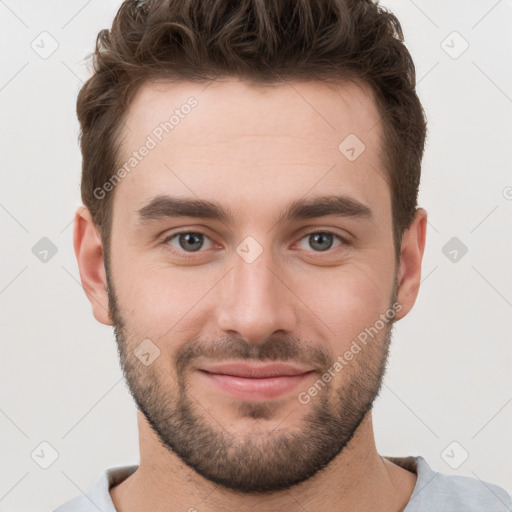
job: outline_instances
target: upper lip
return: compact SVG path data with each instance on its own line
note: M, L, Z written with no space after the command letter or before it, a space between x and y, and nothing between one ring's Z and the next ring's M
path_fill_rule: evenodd
M198 369L211 373L228 375L247 378L266 378L282 376L291 376L304 374L312 371L312 368L306 368L294 365L280 363L260 365L253 365L245 363L224 363L204 366Z

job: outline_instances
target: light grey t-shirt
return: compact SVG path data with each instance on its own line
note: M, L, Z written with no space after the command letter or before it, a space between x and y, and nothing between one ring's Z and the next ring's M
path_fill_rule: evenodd
M409 502L403 512L512 512L512 495L499 486L470 477L445 474L433 471L422 456L397 457L386 456L385 458L402 467L417 474L417 481ZM109 493L110 487L119 484L137 469L138 465L112 467L103 472L87 491L83 495L75 497L57 508L52 512L116 512Z

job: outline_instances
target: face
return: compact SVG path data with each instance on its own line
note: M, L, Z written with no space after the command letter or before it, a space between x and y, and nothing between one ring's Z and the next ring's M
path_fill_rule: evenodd
M107 270L109 310L115 330L123 371L136 404L164 447L205 478L239 492L269 492L288 488L311 477L342 452L373 405L384 375L393 322L400 310L393 244L390 190L381 164L380 117L368 89L354 84L332 87L312 81L257 89L239 80L226 80L208 84L150 84L140 89L127 115L123 149L126 160L151 138L156 144L115 187L110 255ZM356 159L350 158L338 146L352 133L366 146ZM178 109L173 129L157 130Z

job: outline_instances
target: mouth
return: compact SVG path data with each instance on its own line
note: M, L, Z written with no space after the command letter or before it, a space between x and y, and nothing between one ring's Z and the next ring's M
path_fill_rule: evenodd
M311 378L316 371L310 368L281 364L260 365L260 366L236 363L206 366L197 369L201 378L205 379L209 386L236 397L247 400L266 400L278 397L294 390L300 384Z

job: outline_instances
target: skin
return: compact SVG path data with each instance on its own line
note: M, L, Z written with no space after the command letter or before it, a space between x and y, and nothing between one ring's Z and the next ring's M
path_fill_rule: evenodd
M202 511L297 510L403 510L413 491L417 476L380 456L375 446L371 408L382 383L393 324L411 311L419 289L428 215L421 207L402 239L400 265L396 268L392 234L391 198L381 161L380 140L382 125L371 92L364 84L327 85L319 82L301 82L257 90L239 79L222 79L209 84L147 84L138 91L127 115L123 146L126 156L141 145L156 126L193 95L199 103L115 188L110 263L106 270L100 234L87 209L80 207L75 216L74 244L83 286L98 322L115 327L123 371L139 409L140 469L110 491L116 509L123 512L197 509ZM267 359L308 364L314 371L297 389L271 400L241 400L208 384L195 368L207 362L239 361L244 357L255 363ZM188 217L155 220L145 224L137 223L137 211L158 194L214 200L233 212L234 223ZM335 194L351 196L373 209L374 220L332 216L275 224L275 219L292 200ZM298 393L308 390L324 373L330 363L349 349L353 340L396 303L400 303L394 317L307 405L299 402ZM366 150L353 162L340 153L337 146L351 132L365 142ZM164 239L179 231L205 234L204 245L198 252L186 252L177 237L164 243ZM150 339L161 353L149 366L140 363L132 351L145 339ZM249 264L235 250L248 235L262 247L262 254ZM330 230L347 239L345 243L333 236L331 249L321 252L308 235Z

